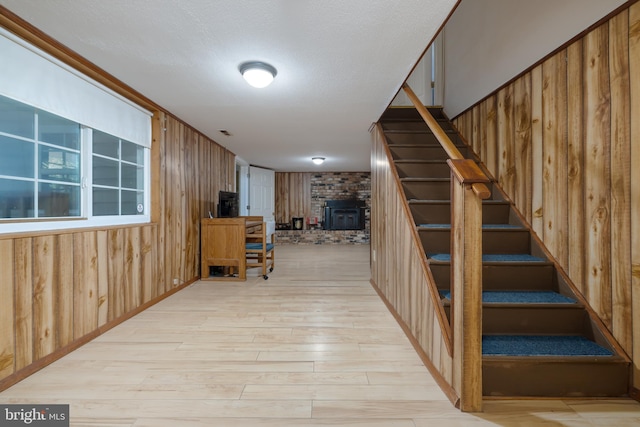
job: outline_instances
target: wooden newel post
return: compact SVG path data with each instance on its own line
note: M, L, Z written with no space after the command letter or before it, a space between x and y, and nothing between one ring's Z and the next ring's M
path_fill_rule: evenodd
M490 192L484 183L490 182L485 174L480 170L476 163L469 159L451 159L447 161L451 169L452 184L451 236L452 305L453 359L453 385L460 397L460 409L465 412L482 412L482 199L490 197Z

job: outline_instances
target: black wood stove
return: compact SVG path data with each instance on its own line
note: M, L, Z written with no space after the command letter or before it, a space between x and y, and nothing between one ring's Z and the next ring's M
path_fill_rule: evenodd
M366 204L364 200L350 199L344 200L329 200L325 202L324 213L323 229L328 230L361 230L365 228L365 212Z

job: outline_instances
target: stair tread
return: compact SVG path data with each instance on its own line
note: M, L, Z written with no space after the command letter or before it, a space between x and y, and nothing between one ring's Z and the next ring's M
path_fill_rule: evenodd
M545 259L528 254L482 254L482 262L503 262L537 263L548 262ZM435 261L446 262L450 262L451 260L450 254L427 254L428 258Z
M401 183L402 182L444 182L442 183L450 182L450 177L433 178L417 177L408 177L406 178L400 178Z
M400 160L395 160L395 163L400 164L412 164L416 163L427 164L446 164L446 160L444 159L436 159L432 160L428 159L398 159Z
M512 230L519 230L528 231L528 229L519 225L509 224L482 224L482 228L486 230ZM423 229L451 230L451 224L420 224L416 227Z
M435 199L409 199L408 202L410 204L428 204L447 205L451 204L451 200ZM487 204L512 205L509 201L498 199L486 199L482 201L483 204Z
M553 291L482 291L482 299L483 303L498 304L566 304L577 305L577 301L574 299ZM450 299L450 291L440 291L440 295L446 299Z
M582 336L527 335L483 335L482 340L482 347L483 355L492 356L611 356L614 354L610 350Z

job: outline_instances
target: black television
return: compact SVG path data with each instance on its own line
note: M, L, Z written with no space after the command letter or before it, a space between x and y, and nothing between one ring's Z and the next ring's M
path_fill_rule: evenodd
M229 218L238 217L239 213L239 200L238 193L225 191L219 191L219 200L217 212L217 217L222 218Z

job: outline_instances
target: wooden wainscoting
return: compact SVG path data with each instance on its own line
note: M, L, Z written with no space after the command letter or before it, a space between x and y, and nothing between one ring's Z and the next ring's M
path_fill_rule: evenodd
M450 329L447 319L438 307L441 299L431 291L436 287L431 285L425 266L426 256L417 237L412 218L405 205L404 194L398 183L383 142L384 135L378 127L375 131L372 154L372 163L371 258L372 282L420 353L427 366L449 398L455 403L458 399L452 388L452 360Z
M69 231L36 236L5 238L0 241L0 269L2 276L0 280L0 309L2 313L0 337L0 375L5 378L34 364L59 350L69 346L164 293L164 286L157 281L157 224L99 230ZM0 378L0 386L5 384Z
M640 84L637 77L640 72L640 2L631 6L552 55L455 119L455 124L502 186L549 249L635 362L634 382L636 389L640 383L640 292L640 170Z

